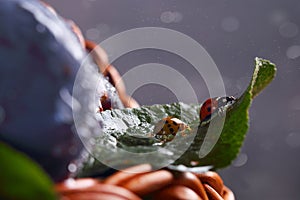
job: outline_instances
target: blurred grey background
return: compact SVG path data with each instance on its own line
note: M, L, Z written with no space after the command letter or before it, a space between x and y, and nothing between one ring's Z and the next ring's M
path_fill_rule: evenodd
M225 183L234 191L237 199L247 200L258 199L299 199L300 173L300 163L299 159L300 147L300 28L300 1L294 0L268 0L264 1L256 0L241 1L235 0L213 0L209 1L199 0L182 1L177 0L57 0L47 0L62 16L72 19L80 26L86 38L99 42L119 32L134 28L148 26L163 27L173 29L188 35L204 46L217 65L224 79L228 95L238 95L246 88L251 76L255 57L261 57L269 59L278 66L278 74L273 83L260 95L256 98L250 111L250 128L240 155L231 166L219 171L224 179ZM151 62L156 62L168 65L176 69L188 78L197 93L200 103L209 97L205 84L200 76L195 73L189 63L177 56L167 52L155 50L141 50L124 55L113 63L121 74L138 65ZM168 103L176 101L176 97L166 88L156 85L147 85L138 89L133 96L142 104Z

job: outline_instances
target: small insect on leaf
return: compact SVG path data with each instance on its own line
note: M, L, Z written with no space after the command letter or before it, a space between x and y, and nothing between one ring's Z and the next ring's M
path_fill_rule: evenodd
M202 105L199 114L201 126L202 125L209 123L210 121L216 114L221 113L227 109L225 108L227 108L235 102L236 102L236 98L232 96L227 96L225 97L219 97L211 98L207 99Z
M165 118L164 118L158 122L155 126L154 130L155 138L159 139L166 142L166 141L170 141L174 139L174 138L178 132L182 132L187 129L190 129L189 126L182 121L180 119L169 116Z

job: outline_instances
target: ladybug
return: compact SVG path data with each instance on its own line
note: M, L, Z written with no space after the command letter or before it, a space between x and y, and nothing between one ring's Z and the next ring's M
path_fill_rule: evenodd
M236 98L232 96L228 96L224 97L220 97L210 98L205 101L202 105L200 111L200 118L201 124L209 122L213 114L214 114L221 110L220 109L233 104L236 100Z
M102 107L104 111L107 110L111 110L112 108L112 104L111 100L108 95L109 94L105 93L101 96L100 100Z
M112 104L111 100L106 92L100 97L100 106L98 106L97 112L99 112L99 113L106 110L111 110L112 108Z
M154 131L155 137L164 141L170 141L174 138L177 133L183 131L190 128L189 127L189 126L179 119L178 118L174 118L170 116L164 118L158 122L155 126Z

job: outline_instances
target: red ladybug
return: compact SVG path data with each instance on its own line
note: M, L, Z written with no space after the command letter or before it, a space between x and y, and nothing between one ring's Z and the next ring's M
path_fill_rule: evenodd
M111 110L112 108L112 102L110 98L106 92L101 96L100 101L100 105L98 107L97 112L99 113L106 110Z
M107 110L111 110L112 108L112 104L111 100L108 95L109 94L105 93L101 96L100 100L102 107L104 111Z
M220 109L218 108L221 108L225 106L230 105L236 101L236 98L232 96L227 96L225 97L220 97L210 98L205 101L202 105L200 111L200 119L201 123L204 123L209 121L214 113Z

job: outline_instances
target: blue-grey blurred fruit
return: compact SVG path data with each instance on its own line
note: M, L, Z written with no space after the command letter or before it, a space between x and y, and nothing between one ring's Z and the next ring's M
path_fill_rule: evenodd
M82 148L82 144L77 135L72 114L72 90L77 71L86 55L86 51L82 47L77 37L71 30L70 26L64 19L45 7L40 1L32 0L11 0L7 1L0 1L0 139L8 143L18 149L26 153L42 165L55 181L61 180L66 177L68 173L67 168L69 162L78 156Z

